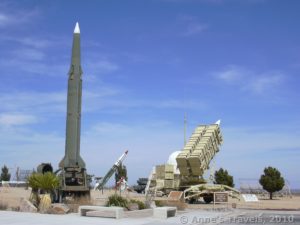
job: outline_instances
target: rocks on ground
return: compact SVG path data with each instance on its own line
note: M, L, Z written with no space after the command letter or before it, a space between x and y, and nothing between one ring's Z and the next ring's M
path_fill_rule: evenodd
M23 198L21 198L20 203L20 211L23 212L30 212L34 213L37 212L37 208L28 200Z
M67 205L58 203L55 203L54 205L53 203L48 211L48 213L53 214L67 214L70 210L70 209Z

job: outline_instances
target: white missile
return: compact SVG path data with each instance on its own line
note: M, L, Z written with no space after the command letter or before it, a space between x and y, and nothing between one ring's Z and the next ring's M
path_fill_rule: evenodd
M98 182L96 184L94 188L94 190L98 189L99 190L103 189L104 186L115 172L117 172L117 170L120 165L124 160L126 157L128 153L128 150L126 150L121 156L113 165L103 178Z
M74 33L80 33L79 23L77 21L74 31Z
M120 166L120 165L124 160L126 157L128 153L128 150L126 150L125 153L123 153L119 159L118 159L114 165L115 166L117 167Z

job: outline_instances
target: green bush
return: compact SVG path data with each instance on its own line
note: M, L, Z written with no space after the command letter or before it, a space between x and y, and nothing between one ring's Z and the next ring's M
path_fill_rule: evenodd
M128 209L128 205L129 203L127 199L117 194L116 194L109 196L108 200L106 204L106 206L110 207L111 206L117 206L122 207Z
M138 204L138 206L139 210L144 209L146 208L145 203L139 200L132 199L131 198L130 203L134 203Z
M48 193L52 190L53 190L59 186L59 181L58 177L55 174L48 172L44 174L38 173L34 173L30 176L28 178L28 183L30 187L34 190L36 190L40 189Z
M146 208L145 203L139 200L131 199L129 201L125 198L117 194L114 194L108 197L108 202L107 200L106 205L107 207L114 206L122 207L128 209L129 209L129 205L130 203L134 203L138 205L139 210L144 209Z
M156 207L163 207L164 205L161 201L157 200L155 200L155 203Z

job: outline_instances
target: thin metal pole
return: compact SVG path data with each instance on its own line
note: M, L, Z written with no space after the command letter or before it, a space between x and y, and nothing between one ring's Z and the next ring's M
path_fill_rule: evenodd
M186 144L186 134L187 120L186 111L184 114L184 147Z

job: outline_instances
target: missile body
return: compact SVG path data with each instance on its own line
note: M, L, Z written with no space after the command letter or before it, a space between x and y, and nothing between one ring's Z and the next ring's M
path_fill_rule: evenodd
M82 88L82 72L81 65L80 42L80 31L78 23L76 23L73 36L72 56L70 69L68 75L68 84L67 107L66 135L65 150L65 156L59 164L59 168L74 167L78 167L85 168L85 163L80 155L80 141L81 119L81 110Z
M123 153L119 159L118 159L114 165L116 167L120 166L120 165L124 160L126 157L128 153L128 150L126 150L125 153Z
M95 188L94 186L94 190L98 189L99 190L103 189L104 186L115 172L117 171L117 169L120 165L125 159L128 153L128 150L126 150L121 156L113 165L103 178L98 182L100 183L96 183Z

